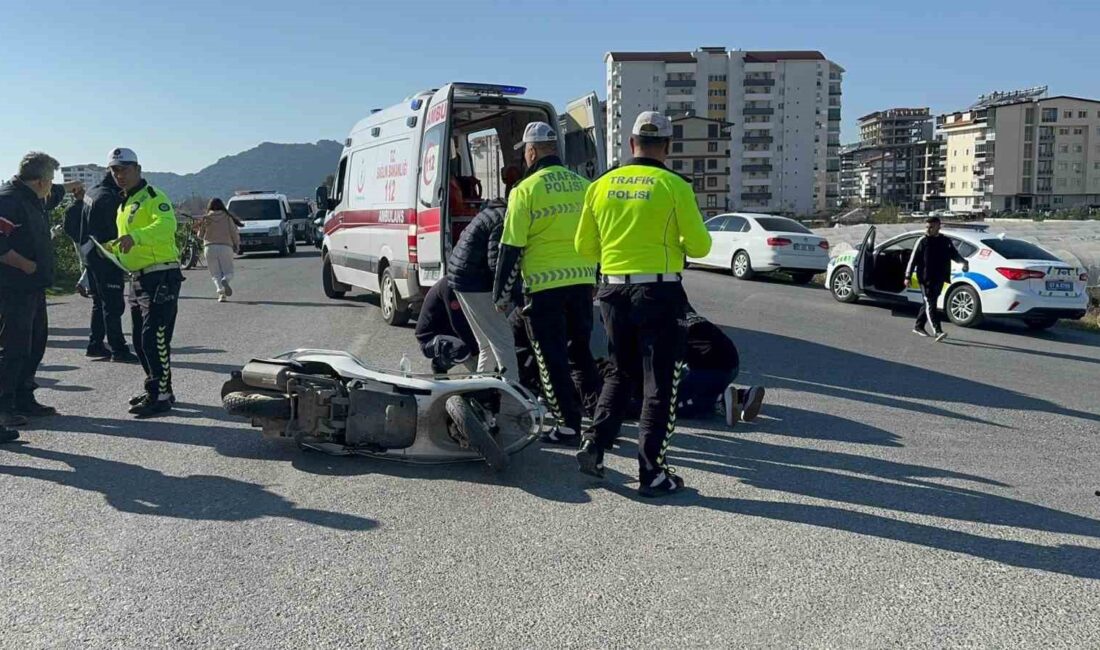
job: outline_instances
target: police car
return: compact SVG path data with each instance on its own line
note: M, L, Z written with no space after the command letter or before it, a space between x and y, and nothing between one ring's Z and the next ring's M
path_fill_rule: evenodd
M951 280L944 288L938 305L954 324L964 327L977 326L985 316L1018 318L1035 330L1050 328L1061 318L1078 319L1085 314L1088 302L1086 290L1087 271L1062 261L1050 252L1031 242L987 233L987 226L982 225L945 227L941 234L951 238L961 256L968 260L969 272L963 273L961 265L953 263ZM876 246L876 228L872 225L860 246L831 258L826 273L826 285L836 300L852 304L862 297L891 302L920 304L923 297L914 277L904 278L913 249L924 233L920 231L907 232Z

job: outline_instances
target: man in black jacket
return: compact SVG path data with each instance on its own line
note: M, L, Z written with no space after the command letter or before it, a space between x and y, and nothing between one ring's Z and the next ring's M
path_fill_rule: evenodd
M421 307L415 330L415 334L423 354L431 360L433 372L443 374L457 364L466 362L473 356L479 353L478 345L475 337L447 278L443 277L437 281L427 293Z
M519 383L519 376L514 337L508 314L497 311L493 299L494 282L507 203L494 198L465 228L453 249L447 265L447 280L455 293L477 341L479 350L477 372L491 372L495 370L510 381Z
M942 340L947 336L942 330L940 319L936 309L937 302L945 284L951 280L951 261L962 264L964 273L969 270L968 262L960 255L949 237L940 234L941 220L937 217L932 217L926 220L926 234L916 244L907 267L904 283L907 287L914 272L921 289L924 301L918 314L913 332L924 337L929 336L925 328L926 322L931 322L936 342Z
M88 289L92 302L89 343L85 356L97 358L109 358L115 362L136 363L139 359L129 350L122 328L122 315L125 309L124 290L124 275L120 269L95 252L90 240L93 237L102 244L117 239L116 215L121 201L120 190L108 172L101 182L87 191L83 196L76 194L77 201L66 211L65 230L81 250L87 273ZM104 345L105 337L109 347Z
M22 159L17 176L0 186L0 430L0 441L12 441L17 435L3 427L27 425L27 417L54 415L57 410L36 402L33 392L37 387L35 375L45 352L48 330L45 290L54 284L55 258L48 213L59 204L67 189L77 189L80 184L54 185L52 181L60 164L45 153L31 152Z

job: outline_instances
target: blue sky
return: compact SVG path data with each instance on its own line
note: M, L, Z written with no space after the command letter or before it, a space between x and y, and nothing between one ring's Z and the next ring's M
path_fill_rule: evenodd
M433 1L384 3L283 0L166 2L153 0L143 3L81 3L74 9L58 4L6 3L0 23L0 125L0 176L7 176L25 151L45 149L66 164L100 162L114 145L134 147L148 170L190 172L264 141L301 142L343 138L353 123L372 109L394 103L412 92L453 80L486 81L527 85L531 96L548 99L560 108L567 100L604 87L603 54L609 50L686 50L709 45L748 49L818 49L845 68L843 141L854 139L854 118L882 107L930 105L935 113L963 108L984 91L1048 84L1052 93L1100 97L1100 2L1080 0L1046 3L974 0L949 4L834 1L615 2Z

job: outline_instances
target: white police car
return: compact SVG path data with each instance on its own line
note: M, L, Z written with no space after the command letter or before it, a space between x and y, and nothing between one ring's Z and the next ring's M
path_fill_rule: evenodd
M1052 327L1061 318L1077 319L1085 314L1088 302L1086 290L1087 271L1064 262L1048 251L1031 242L987 233L983 226L966 228L945 228L941 233L951 238L959 253L968 261L969 271L963 274L961 265L953 263L951 280L945 287L938 305L957 326L974 327L986 316L1021 318L1032 330ZM875 245L876 228L872 225L860 246L831 258L826 273L826 285L836 300L852 304L862 297L892 302L922 303L922 295L914 277L905 280L905 273L913 249L924 232L917 231L908 232L890 239L879 246Z

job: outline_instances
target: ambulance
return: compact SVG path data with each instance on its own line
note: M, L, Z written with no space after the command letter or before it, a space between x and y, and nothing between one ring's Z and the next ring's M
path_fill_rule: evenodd
M514 148L527 124L536 120L558 125L558 114L550 103L525 98L523 87L475 83L452 83L437 89L420 92L389 108L374 111L355 126L346 140L331 189L318 191L318 206L328 209L322 246L322 285L328 298L340 298L354 287L379 294L382 318L391 325L403 325L417 312L427 290L446 273L446 260L462 231L490 198L505 198L505 176L513 184L523 171L523 152Z

